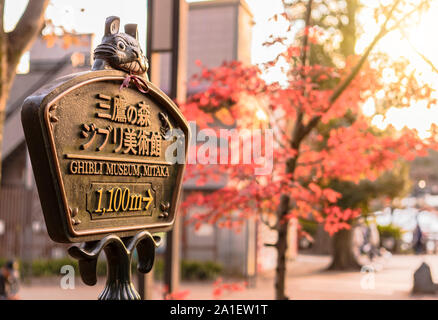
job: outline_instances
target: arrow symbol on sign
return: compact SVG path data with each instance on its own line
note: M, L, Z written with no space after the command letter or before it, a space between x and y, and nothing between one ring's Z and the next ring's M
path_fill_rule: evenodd
M142 200L146 202L147 202L147 204L145 208L145 210L149 210L148 209L152 203L154 199L149 188L146 192L147 193L147 197L143 197Z

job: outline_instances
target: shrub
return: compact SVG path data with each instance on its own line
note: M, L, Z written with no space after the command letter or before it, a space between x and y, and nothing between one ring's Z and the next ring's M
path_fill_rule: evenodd
M77 261L67 258L63 258L59 259L49 260L44 260L40 259L32 261L31 266L31 271L32 275L36 277L56 275L60 274L61 267L65 265L69 265L73 266L76 274L78 273L78 265ZM27 268L26 264L21 264L22 268Z
M183 260L181 268L181 275L182 279L187 280L209 280L214 279L220 275L222 271L222 266L214 262L209 261L205 262L195 261L187 261Z
M60 274L61 267L65 265L72 265L77 276L79 272L78 262L70 258L66 257L67 258L55 259L38 259L31 262L30 264L26 263L20 263L20 271L22 275L30 269L32 276L36 277L59 276ZM222 273L223 269L221 265L217 263L209 261L204 262L198 261L181 260L181 278L184 280L212 280L218 277ZM156 259L154 265L155 278L162 279L164 274L164 263L163 259ZM103 258L98 260L96 271L98 276L105 276L107 271L106 260ZM131 265L133 274L136 272L137 265L137 261L133 260ZM0 258L0 267L7 261Z
M298 221L301 226L302 230L306 232L313 237L316 235L318 227L318 223L315 221L299 218Z
M403 232L402 228L395 226L390 224L390 225L383 226L379 225L377 227L379 232L380 238L392 238L395 240L401 240L403 233Z

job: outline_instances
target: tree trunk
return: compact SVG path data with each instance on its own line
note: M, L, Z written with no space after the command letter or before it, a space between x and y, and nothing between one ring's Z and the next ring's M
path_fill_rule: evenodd
M323 255L329 255L331 252L331 238L329 234L325 231L324 226L323 224L319 223L317 229L316 233L314 237L314 242L311 249L312 254Z
M1 13L0 22L0 182L1 180L1 171L2 157L1 153L3 142L3 134L4 124L6 112L6 104L9 87L7 76L8 65L7 60L8 59L7 52L7 36L3 28L3 21L5 0L0 0L0 15ZM10 75L11 79L14 75Z
M286 300L290 299L286 296L285 290L286 280L287 267L286 262L286 254L288 246L287 239L288 241L288 222L280 223L278 227L278 237L276 245L277 255L277 262L275 284L275 296L276 300Z
M361 266L353 252L353 228L349 229L344 229L339 231L333 235L332 242L332 262L328 270L360 270Z
M343 39L340 46L341 52L345 58L355 54L355 48L357 40L356 29L356 15L359 9L359 0L350 0L345 3L347 3L347 12L348 22L340 27L342 33Z
M1 169L2 157L1 153L3 142L4 123L6 114L6 104L11 86L16 73L16 68L22 55L30 46L41 30L44 24L44 13L49 3L49 0L35 0L29 1L25 10L13 30L7 33L4 30L4 20L3 22L5 0L0 0L0 182L1 180Z

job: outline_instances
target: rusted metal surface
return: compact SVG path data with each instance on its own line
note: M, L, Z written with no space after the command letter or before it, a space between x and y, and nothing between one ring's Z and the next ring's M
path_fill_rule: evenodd
M135 249L137 249L138 255L138 271L142 273L147 273L152 269L155 257L155 247L159 246L161 239L157 236L153 236L147 231L141 231L133 237L122 239L114 235L108 235L98 242L92 242L84 243L80 246L72 246L69 250L70 255L79 260L79 267L82 280L88 285L95 285L97 282L96 268L99 255L102 250L104 250L108 263L107 281L104 289L99 296L99 300L139 300L140 298L133 285L131 278L131 265L132 255Z
M136 24L126 24L124 28L125 33L120 33L120 19L115 16L111 16L106 19L105 26L105 32L101 44L98 45L94 51L94 60L93 70L115 69L124 71L134 75L140 75L146 78L145 74L148 68L148 63L146 58L144 55L138 42L138 33Z
M142 230L153 232L170 230L174 222L185 164L172 162L166 159L166 149L177 141L187 150L189 138L188 124L174 103L153 84L146 77L147 63L138 44L136 26L125 25L125 33L119 33L119 18L108 17L105 24L105 35L101 44L96 48L94 70L64 77L48 84L25 100L22 110L22 121L34 173L49 235L56 242L73 242L98 240L111 233L121 237L131 236ZM178 138L167 135L173 129L179 129L182 134Z
M47 86L25 101L22 113L23 125L49 234L53 240L61 242L74 242L101 239L105 234L116 233L123 237L135 234L138 230L163 231L172 227L185 164L173 164L166 161L165 150L174 140L165 140L164 134L168 128L179 128L184 132L186 148L188 141L188 126L178 109L168 97L148 81L148 92L145 94L131 87L120 90L120 85L127 75L122 72L113 70L103 70L84 73L61 79ZM143 108L145 116L140 120L139 113Z
M133 249L137 249L139 261L139 272L146 273L152 269L156 248L161 240L150 232L169 231L177 219L176 215L189 140L189 129L186 121L175 104L146 78L147 62L138 44L136 24L125 25L125 33L119 33L120 18L112 16L106 19L104 39L95 51L95 63L92 71L67 76L47 85L25 100L22 110L22 122L48 232L53 240L59 242L84 242L80 245L69 248L70 255L78 260L82 279L88 285L96 284L96 263L100 252L104 250L107 258L108 270L107 286L98 299L140 299L132 284L130 267ZM175 158L175 151L181 152L181 146L185 154Z

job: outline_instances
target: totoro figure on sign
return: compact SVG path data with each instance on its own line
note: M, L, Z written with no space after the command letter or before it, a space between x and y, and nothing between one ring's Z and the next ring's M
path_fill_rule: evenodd
M98 45L94 51L94 57L95 61L91 70L116 69L121 70L133 75L145 76L145 74L148 69L148 62L141 49L138 40L137 24L125 24L125 33L119 33L120 22L120 18L115 16L109 16L105 22L105 33L101 44Z

